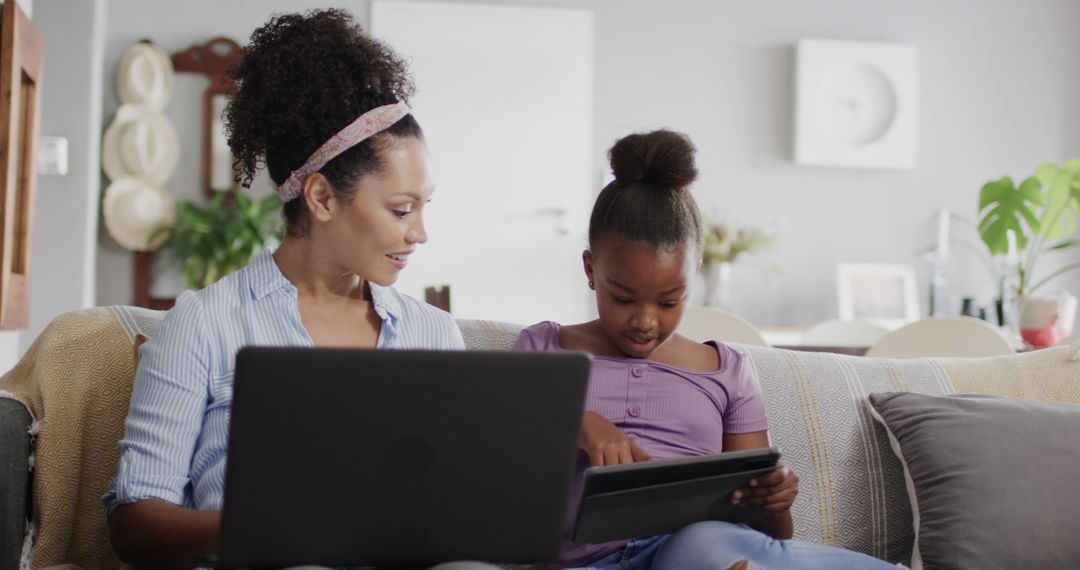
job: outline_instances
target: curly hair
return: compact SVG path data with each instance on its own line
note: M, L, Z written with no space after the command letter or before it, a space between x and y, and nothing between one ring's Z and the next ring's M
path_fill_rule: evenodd
M696 203L688 188L698 175L695 163L696 150L687 135L669 130L658 130L653 132L632 134L618 140L608 153L615 179L600 192L590 216L589 235L590 247L595 247L599 240L611 234L659 248L676 247L689 243L700 248L703 237L701 217Z
M297 14L276 15L253 33L238 62L228 73L235 86L234 94L225 110L225 132L234 157L237 182L248 188L258 170L265 166L275 184L282 184L293 170L303 165L309 156L327 140L366 111L397 101L408 101L415 89L406 63L386 45L369 37L345 10L329 9ZM348 199L355 190L355 183L362 175L382 170L379 152L394 142L388 137L424 137L413 115L408 115L388 129L340 154L320 170L340 197ZM291 200L283 208L289 235L306 234L308 222L302 200Z

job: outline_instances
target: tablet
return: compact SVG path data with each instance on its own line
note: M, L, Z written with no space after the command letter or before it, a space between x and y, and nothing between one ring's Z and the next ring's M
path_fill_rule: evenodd
M777 448L771 447L703 456L589 468L584 472L583 492L572 540L580 544L637 538L674 532L692 523L707 520L746 522L760 515L761 509L731 504L731 495L735 489L745 487L750 479L774 469L781 454Z

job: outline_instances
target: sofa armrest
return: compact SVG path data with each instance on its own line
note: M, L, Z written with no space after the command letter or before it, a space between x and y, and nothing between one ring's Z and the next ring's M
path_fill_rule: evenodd
M32 419L28 411L20 402L0 397L0 481L4 482L0 486L0 568L18 568L22 549L29 502L30 476L28 468L28 461L31 451L31 438L29 431Z

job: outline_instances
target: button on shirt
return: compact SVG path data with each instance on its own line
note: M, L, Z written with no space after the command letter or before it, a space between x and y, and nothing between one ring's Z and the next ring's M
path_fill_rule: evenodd
M222 508L227 445L236 351L245 346L315 346L300 319L297 288L282 275L269 250L265 250L246 267L197 292L184 292L166 315L156 336L142 346L117 474L103 500L110 513L118 505L154 498L202 511ZM374 309L382 321L376 348L464 350L464 341L454 319L447 313L398 293L392 288L369 284Z
M755 372L743 353L728 344L709 341L718 354L720 365L717 371L696 371L652 361L625 357L593 356L585 408L601 415L624 432L654 459L696 456L723 452L723 433L747 433L767 430L767 422L759 384ZM561 567L583 566L621 548L625 542L582 545L573 544L568 538L576 517L576 508L580 500L583 471L589 465L588 456L581 452L564 528L564 542L555 565ZM551 351L562 350L559 341L559 324L552 322L543 322L523 329L513 347L518 350Z

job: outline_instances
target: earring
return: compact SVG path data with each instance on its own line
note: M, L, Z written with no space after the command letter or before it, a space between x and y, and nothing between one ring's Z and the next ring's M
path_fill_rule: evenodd
M591 289L595 289L594 284L594 282L590 279L588 282L588 287Z

